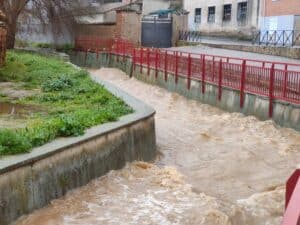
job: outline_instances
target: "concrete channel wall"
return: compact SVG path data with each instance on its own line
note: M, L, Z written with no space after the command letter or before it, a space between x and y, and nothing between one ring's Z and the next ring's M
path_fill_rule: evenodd
M117 88L101 80L97 77L91 77L97 82L103 85L111 92L115 95L121 98L134 109L134 113L122 117L116 122L103 124L89 129L84 136L78 137L58 139L41 147L34 149L31 153L27 154L0 158L0 225L7 225L13 222L21 216L43 207L50 203L51 200L61 197L68 191L86 184L93 179L101 176L111 170L121 169L128 162L136 160L150 161L155 158L156 149L155 126L154 117L155 111L150 107L123 92Z
M251 115L255 116L261 120L269 120L269 98L259 96L245 92L244 107L240 109L240 92L238 91L227 88L222 88L222 97L220 101L218 99L218 86L207 83L205 85L206 89L205 94L202 94L201 89L202 81L192 80L190 90L187 89L187 78L179 76L178 83L175 83L175 79L173 74L168 74L168 78L166 82L164 76L164 71L159 71L157 79L155 77L155 70L151 68L148 76L148 70L144 67L141 74L140 70L140 66L136 65L136 69L134 71L131 59L125 57L110 56L107 54L100 54L97 60L97 55L92 53L88 53L87 56L83 52L72 55L71 59L76 64L82 66L98 68L102 67L102 66L119 68L131 76L148 83L162 87L170 91L178 93L188 98L192 99L211 105L218 107L229 112L239 112L247 115ZM292 104L284 101L274 100L273 107L273 116L272 118L275 123L281 126L291 128L300 131L300 105Z

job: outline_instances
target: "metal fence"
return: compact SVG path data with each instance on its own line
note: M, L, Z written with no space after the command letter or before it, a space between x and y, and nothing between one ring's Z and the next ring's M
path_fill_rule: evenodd
M196 42L201 42L201 35L202 35L200 31L179 31L179 40L183 41Z
M175 78L176 84L179 76L187 78L187 88L189 89L191 85L191 80L197 80L202 82L201 90L204 95L206 91L205 88L207 83L215 85L219 88L218 98L221 99L223 86L240 92L240 107L244 106L245 93L250 93L268 98L270 102L269 116L272 117L273 111L273 101L277 99L296 104L300 104L300 64L289 64L278 62L251 60L246 59L204 54L194 54L186 52L154 48L139 48L134 46L128 42L123 40L92 40L85 39L76 41L76 49L82 51L98 53L104 51L117 55L118 59L123 56L131 57L133 62L133 67L147 68L149 73L151 69L156 71L156 77L159 71L163 71L166 82L171 73Z
M255 34L254 33L253 44L263 45L280 46L291 46L300 45L300 31L296 30L266 30L264 31L260 31Z

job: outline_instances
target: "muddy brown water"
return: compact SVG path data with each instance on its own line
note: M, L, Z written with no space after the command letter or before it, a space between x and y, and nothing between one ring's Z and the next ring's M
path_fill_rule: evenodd
M17 117L21 117L32 114L33 113L37 111L38 111L37 107L26 105L3 102L0 102L0 115L8 115Z
M15 225L55 225L122 224L201 225L239 225L243 224L256 225L267 225L280 224L284 209L284 183L293 170L300 164L300 133L290 129L279 128L271 121L260 121L253 117L247 117L237 113L229 113L210 106L193 101L155 86L148 85L133 78L129 79L125 74L115 69L103 69L92 72L97 75L144 101L156 109L156 128L158 149L160 153L153 164L137 162L128 165L123 170L113 171L83 187L70 192L64 197L54 201L47 207L22 218Z

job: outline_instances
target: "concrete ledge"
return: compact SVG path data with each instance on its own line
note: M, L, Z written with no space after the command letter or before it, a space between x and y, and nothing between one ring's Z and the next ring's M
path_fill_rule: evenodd
M98 77L91 75L94 80L105 87L115 95L121 98L134 109L134 113L120 118L119 121L94 127L88 130L84 136L58 139L41 147L34 149L31 153L20 155L0 158L0 225L8 225L22 215L30 213L34 210L46 206L52 200L63 196L67 191L86 184L93 179L103 175L110 170L120 169L128 162L136 160L152 161L155 157L156 149L154 109L148 106L108 83L103 81Z

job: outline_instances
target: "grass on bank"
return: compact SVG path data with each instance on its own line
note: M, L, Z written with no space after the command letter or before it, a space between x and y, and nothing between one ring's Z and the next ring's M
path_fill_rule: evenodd
M40 110L32 113L26 117L26 128L10 128L0 127L0 155L16 154L28 152L34 147L40 146L58 137L78 136L84 134L84 129L100 124L111 121L116 121L120 116L131 113L132 109L121 100L110 93L102 86L93 82L86 71L82 70L79 71L70 65L53 58L49 58L22 52L12 51L8 52L6 65L0 69L0 82L11 82L18 83L23 88L27 90L38 90L37 94L24 98L13 100L6 96L0 97L0 101L7 101L31 106Z

